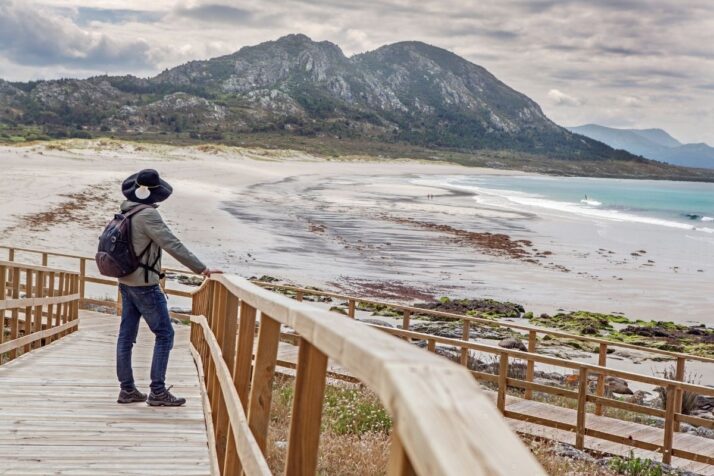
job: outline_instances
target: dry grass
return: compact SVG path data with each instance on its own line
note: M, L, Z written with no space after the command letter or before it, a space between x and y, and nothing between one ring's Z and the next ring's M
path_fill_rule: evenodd
M391 428L391 421L386 415L377 398L372 392L352 385L329 385L326 390L325 403L323 407L322 428L318 464L318 474L327 475L384 475L389 455L389 432ZM268 462L273 472L277 474L283 471L287 450L287 444L294 382L292 378L277 376L274 384L268 447Z

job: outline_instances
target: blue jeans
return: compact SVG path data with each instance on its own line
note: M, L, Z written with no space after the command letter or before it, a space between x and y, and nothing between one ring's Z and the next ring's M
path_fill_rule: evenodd
M155 342L151 370L151 391L158 394L165 390L165 380L170 352L173 346L174 333L165 295L158 285L133 287L120 284L120 290L122 298L122 314L117 343L117 352L116 359L117 375L122 390L130 390L135 388L132 366L132 349L137 337L140 321L142 316L155 336Z

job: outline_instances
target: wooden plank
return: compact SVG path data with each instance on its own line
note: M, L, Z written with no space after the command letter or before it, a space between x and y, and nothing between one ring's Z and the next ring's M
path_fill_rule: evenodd
M265 453L269 426L273 382L276 366L281 324L263 313L261 317L258 340L258 348L255 356L254 369L249 400L248 415L249 425L261 450Z
M603 343L599 343L599 348L598 365L602 367L606 367L607 363L607 344ZM599 397L603 397L605 388L605 377L603 373L598 373L596 388L596 395ZM603 408L601 403L597 403L595 410L595 415L602 416Z
M35 296L38 298L43 298L45 291L45 275L44 271L39 271L36 276L35 291ZM42 330L43 306L41 305L35 305L34 312L33 331ZM42 340L34 341L31 347L33 349L39 348L42 344ZM26 320L30 318L30 316L26 316ZM45 266L47 263L43 263Z
M612 399L614 398L599 397L595 395L587 395L587 401L595 403L605 407L611 407L649 415L664 418L665 416L665 411L661 409L636 404L620 400Z
M10 341L13 341L17 339L19 335L19 312L17 308L11 308L11 324ZM12 299L19 299L20 277L20 268L16 268L12 269L13 280L12 285ZM13 349L8 356L11 360L17 358L17 349ZM8 301L3 301L0 305L4 304Z
M682 357L678 357L677 359L675 375L675 379L679 381L684 381L685 375L685 371L686 359ZM681 388L676 388L675 390L674 409L675 413L682 413L683 392ZM674 431L678 432L680 429L680 425L678 421L674 421Z
M7 283L7 267L0 264L0 301L6 300L7 296L7 291L6 287ZM6 312L4 309L0 309L0 345L2 345L5 339L5 316ZM2 355L0 355L0 364L2 364Z
M253 350L253 343L255 334L256 314L256 309L245 301L242 301L240 306L238 344L236 358L236 362L233 374L233 379L235 387L244 410L247 411L247 406L249 398L248 392L251 375L251 369Z
M534 330L529 331L528 346L528 353L536 353L537 334ZM528 359L527 363L526 376L526 380L529 382L533 382L534 376L535 363L533 359ZM532 388L526 388L525 395L526 400L532 398Z
M470 336L470 321L464 320L462 324L462 339L468 343ZM462 346L460 356L460 364L466 366L468 365L469 348Z
M13 352L24 346L28 346L37 341L63 333L78 326L78 321L71 321L56 327L39 331L8 341L0 345L0 353L9 352Z
M26 304L25 310L24 331L25 336L32 334L32 324L31 313L33 306L30 299L23 300ZM27 298L33 298L33 286L34 270L29 269L25 269L25 292ZM23 352L26 353L31 350L31 342L28 342L23 348Z
M55 293L55 287L56 273L51 271L48 276L48 284L47 293L49 297L54 297ZM49 328L53 327L53 312L54 304L47 304L47 327ZM48 338L48 343L54 340L54 337Z
M393 428L391 436L390 455L387 472L388 476L416 476L416 473L402 444L396 428Z
M500 354L499 365L498 388L497 407L501 414L505 412L507 385L508 373L509 357L507 353L503 352Z
M671 464L672 452L674 427L675 401L674 386L668 386L666 390L665 422L664 427L664 437L662 462L666 464Z
M293 403L285 468L285 473L291 475L312 475L316 474L323 399L326 382L327 356L305 339L301 339Z
M586 429L586 409L588 385L588 369L584 368L580 370L579 377L578 402L577 410L576 437L576 448L584 450Z

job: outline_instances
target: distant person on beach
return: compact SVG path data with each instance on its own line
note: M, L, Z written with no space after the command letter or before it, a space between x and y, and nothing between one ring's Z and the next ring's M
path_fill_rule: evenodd
M210 269L182 244L165 223L157 209L158 203L167 199L173 191L172 187L160 177L156 170L146 169L128 177L122 184L122 193L128 199L121 204L122 215L130 218L130 235L134 251L139 262L139 267L128 275L118 278L122 301L122 314L117 343L116 369L121 388L117 403L147 402L150 406L182 406L187 400L173 396L165 385L165 380L170 352L173 346L174 333L165 295L160 286L160 280L164 277L161 271L161 250L165 251L192 271L207 277L222 271ZM136 389L132 366L132 349L137 337L140 321L142 316L155 336L155 340L151 370L150 392L148 396Z

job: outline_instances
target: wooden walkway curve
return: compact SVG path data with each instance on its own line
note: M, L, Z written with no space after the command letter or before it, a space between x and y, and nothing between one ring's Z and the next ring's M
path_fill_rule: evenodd
M187 406L179 408L153 408L143 403L120 405L116 403L118 388L115 373L115 345L118 322L115 316L81 310L79 331L44 347L28 353L0 367L0 475L97 475L102 474L125 475L211 475L211 463L199 376L189 348L188 326L177 326L175 344L168 371L168 383L174 385L175 393L188 399ZM147 391L153 336L143 322L134 355L134 372L140 389Z

